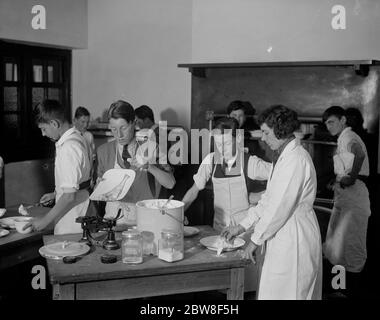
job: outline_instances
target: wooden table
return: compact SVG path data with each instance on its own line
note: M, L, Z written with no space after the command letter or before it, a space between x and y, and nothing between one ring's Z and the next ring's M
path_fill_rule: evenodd
M100 247L93 247L90 252L74 264L65 264L61 261L47 259L48 273L53 289L53 299L64 300L111 299L125 299L214 290L227 289L227 300L242 300L244 293L244 267L251 262L242 258L239 251L226 252L219 256L214 252L202 246L198 241L203 237L217 234L210 226L197 226L201 231L198 235L185 239L185 258L180 261L169 263L152 256L144 257L143 264L129 265L121 262L121 250L107 251ZM73 235L51 236L43 236L44 244L67 240L72 241L78 241L82 235L74 234ZM113 264L102 264L99 257L106 253L118 255L118 261ZM119 233L117 239L121 237Z
M8 235L0 238L0 271L16 265L39 257L38 249L43 245L42 238L44 234L52 233L52 227L42 232L34 232L27 234L18 233L15 229L12 229ZM36 207L29 210L30 216L36 217L40 217L46 214L51 209L44 207ZM17 216L20 216L18 208L7 208L7 212L2 218Z

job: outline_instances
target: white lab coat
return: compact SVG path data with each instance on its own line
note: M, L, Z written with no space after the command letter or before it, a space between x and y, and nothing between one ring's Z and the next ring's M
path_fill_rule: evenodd
M254 225L254 231L250 239L257 245L264 245L266 249L260 280L258 294L258 299L262 300L271 299L321 299L322 289L322 254L321 237L318 222L313 209L317 185L315 169L312 160L307 152L300 144L299 140L294 139L285 147L274 168L269 164L254 156L249 159L248 177L259 179L268 179L267 188L257 206L250 209L247 216L240 224L246 229Z

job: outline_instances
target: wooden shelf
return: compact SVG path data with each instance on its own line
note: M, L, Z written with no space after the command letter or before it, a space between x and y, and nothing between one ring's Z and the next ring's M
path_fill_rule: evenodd
M363 65L380 65L380 60L365 59L367 60L339 60L333 61L329 60L325 61L306 61L272 62L255 62L233 63L198 63L178 64L178 67L183 68L231 68L254 67L288 67L301 66L305 67L312 66L340 66Z
M353 66L353 67L357 75L367 76L369 71L369 67L375 65L380 65L380 60L365 59L363 60L337 60L315 61L296 61L268 62L253 62L231 63L188 63L178 64L178 68L188 68L191 73L196 76L201 77L205 77L205 70L212 68L257 68L280 67L306 67L329 66L333 67L340 66Z

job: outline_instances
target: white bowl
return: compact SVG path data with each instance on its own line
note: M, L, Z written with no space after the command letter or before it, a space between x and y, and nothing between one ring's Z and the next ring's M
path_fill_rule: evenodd
M22 234L27 234L31 232L32 231L32 227L28 227L27 229L23 230L23 227L28 223L30 222L28 221L15 221L14 224L17 231L18 232Z

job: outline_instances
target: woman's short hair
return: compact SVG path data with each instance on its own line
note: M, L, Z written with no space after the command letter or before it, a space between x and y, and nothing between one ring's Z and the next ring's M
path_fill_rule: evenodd
M214 132L217 131L218 131L218 133L224 134L226 130L228 133L232 133L232 136L236 137L237 129L239 129L239 125L238 121L234 118L228 117L224 117L217 119L214 126Z
M121 118L123 119L128 123L133 122L135 119L135 112L132 106L132 105L127 102L122 100L119 100L111 104L108 111L108 120L112 119L110 118L117 119Z
M296 130L300 128L300 123L296 112L283 105L274 105L262 112L258 120L261 126L264 122L269 128L273 128L275 135L277 139L285 139L291 137Z
M78 119L83 116L88 116L89 118L90 114L89 111L84 107L83 106L79 106L76 110L74 116L74 118Z
M254 115L256 111L250 102L248 101L234 100L228 105L227 109L227 113L229 114L233 111L238 110L243 110L244 114L247 115Z

